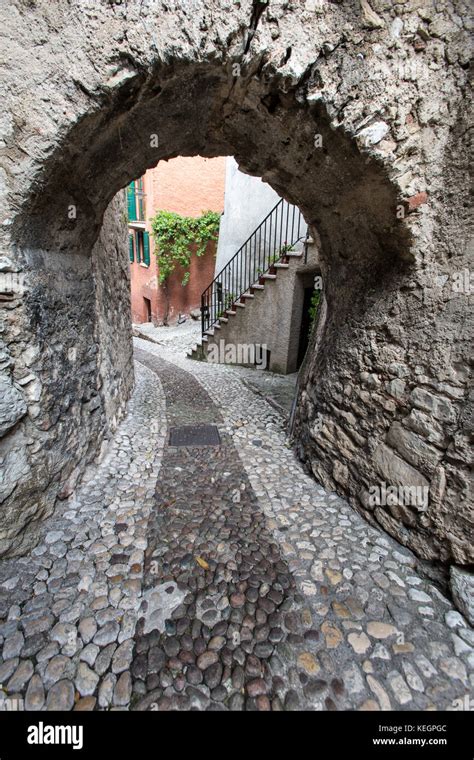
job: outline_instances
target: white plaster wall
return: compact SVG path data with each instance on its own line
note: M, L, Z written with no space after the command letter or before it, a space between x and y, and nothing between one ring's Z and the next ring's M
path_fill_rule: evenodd
M248 175L240 171L234 157L227 157L226 162L225 193L224 212L221 218L216 263L216 274L221 270L281 198L276 192L259 178Z

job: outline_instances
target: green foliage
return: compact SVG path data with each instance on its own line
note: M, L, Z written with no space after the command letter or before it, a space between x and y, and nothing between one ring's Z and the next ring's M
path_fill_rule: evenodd
M276 252L269 256L268 261L269 268L279 261L284 258L286 254L294 249L293 245L286 244L279 250L281 251ZM266 270L258 267L256 271L259 276L263 274Z
M190 275L189 269L192 252L190 247L194 244L196 248L196 256L202 256L205 252L209 240L217 240L220 220L220 214L212 211L203 212L201 216L197 218L182 216L174 212L160 211L151 219L153 237L156 243L156 252L159 271L159 283L164 284L178 265L185 269L182 281L183 287L188 283Z
M321 290L315 288L312 295L309 309L310 323L312 324L315 320L319 305L321 297Z
M223 300L223 308L218 312L217 316L219 317L224 316L226 310L230 308L234 302L236 297L234 293L230 292L225 294L225 296Z

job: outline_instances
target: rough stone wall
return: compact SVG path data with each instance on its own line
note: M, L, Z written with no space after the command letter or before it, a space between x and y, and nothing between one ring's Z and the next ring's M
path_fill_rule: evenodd
M468 248L468 114L469 4L463 0L387 0L231 2L212 0L126 2L17 0L2 9L1 29L8 29L2 119L0 216L2 251L27 274L28 291L15 308L15 323L3 328L14 360L7 373L20 379L26 365L20 351L42 344L36 367L46 396L29 400L28 418L8 434L7 452L27 446L17 438L36 412L45 425L61 425L73 437L77 432L77 415L67 412L94 388L96 359L86 354L91 325L79 318L90 304L90 257L105 210L118 189L161 159L179 155L234 155L243 171L262 177L281 195L299 206L320 234L326 317L317 354L309 360L302 380L294 431L300 452L321 481L347 495L355 506L421 555L461 563L473 562L471 504L468 491L469 367L467 351L469 335L470 263ZM365 495L369 487L382 480L402 485L428 484L431 500L426 510L385 506L370 511ZM24 520L38 483L26 473L2 522ZM54 457L57 473L65 469L64 446L54 444L43 457ZM81 373L67 358L66 346L85 359ZM458 277L467 271L467 286L459 289ZM74 220L67 215L70 204L78 209ZM23 414L21 399L17 396L17 414Z
M64 498L71 493L86 466L100 451L102 444L122 416L133 382L129 304L128 249L124 199L115 199L106 211L100 235L90 255L24 250L21 271L12 277L8 270L17 267L4 255L0 260L4 276L2 289L17 284L11 298L1 301L0 348L2 359L0 378L2 393L0 404L1 435L0 442L0 556L24 553L36 543L40 521L52 513L56 498Z
M92 271L95 287L95 332L93 340L98 349L97 361L99 398L96 402L101 401L106 422L106 428L103 433L115 430L118 423L123 416L133 385L133 356L130 296L130 274L128 250L128 229L126 223L126 203L123 194L119 192L107 209L99 237L92 250Z
M385 137L374 150L399 153L392 166L400 168L395 180L411 197L405 200L404 215L411 229L413 263L405 270L396 266L366 274L353 288L348 283L355 251L350 245L345 256L330 260L331 240L323 248L327 314L318 352L310 356L301 382L295 433L298 451L321 483L347 496L352 504L423 558L468 564L473 562L474 514L472 491L472 456L473 404L470 347L474 330L472 225L469 221L467 168L472 151L468 136L470 92L461 82L469 48L462 35L462 19L445 3L446 18L442 19L429 3L415 3L418 18L396 18L391 25L411 29L415 50L421 50L432 71L442 67L443 56L459 85L463 100L459 103L452 89L444 87L431 89L427 73L405 61L403 82L397 84L411 91L410 101L387 109L396 117L391 124L390 145ZM418 486L429 489L428 505L417 506L396 504L374 506L369 498L370 488L381 483L396 486ZM344 302L344 293L353 300L348 309Z

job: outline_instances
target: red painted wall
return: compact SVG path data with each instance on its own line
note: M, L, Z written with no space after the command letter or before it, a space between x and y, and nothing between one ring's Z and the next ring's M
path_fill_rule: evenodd
M147 182L145 191L152 200L152 207L156 210L160 209L175 212L185 216L199 217L203 211L210 210L220 212L224 210L225 157L210 158L197 157L180 157L159 163L157 167L148 171L145 176Z
M183 215L196 217L206 210L222 212L224 207L225 157L209 159L198 157L181 157L161 162L154 168L147 171L144 178L144 185L146 209L146 229L150 234L150 267L135 262L131 263L131 290L132 322L139 323L147 320L147 311L144 298L151 300L152 321L161 324L165 310L165 299L162 289L158 284L158 270L149 220L158 210L174 211ZM190 280L186 286L181 286L183 272L176 271L169 279L168 288L170 299L169 322L175 322L180 314L188 314L192 309L199 308L201 293L214 278L215 255L216 245L211 241L203 257L191 256Z
M158 289L158 270L154 253L150 254L150 268L136 262L130 264L131 272L131 300L132 322L139 323L147 321L147 313L144 298L150 299L151 303L153 321L158 321L158 302L159 298ZM153 250L152 243L150 248Z
M168 289L170 308L168 321L172 323L178 320L179 314L188 314L192 310L200 307L202 292L214 278L216 243L210 240L204 255L200 257L192 256L190 267L190 279L184 288L181 284L185 270L181 268L176 269L168 280ZM162 322L165 311L165 300L162 287L160 289L160 295L158 299L158 321Z

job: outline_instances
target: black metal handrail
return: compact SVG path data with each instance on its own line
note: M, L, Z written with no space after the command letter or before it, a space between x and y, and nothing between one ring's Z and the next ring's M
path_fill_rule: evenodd
M287 253L301 240L307 237L307 226L299 209L283 199L279 201L204 291L201 297L201 315L203 335L229 310L256 284L262 275L269 273L277 262L284 261Z

